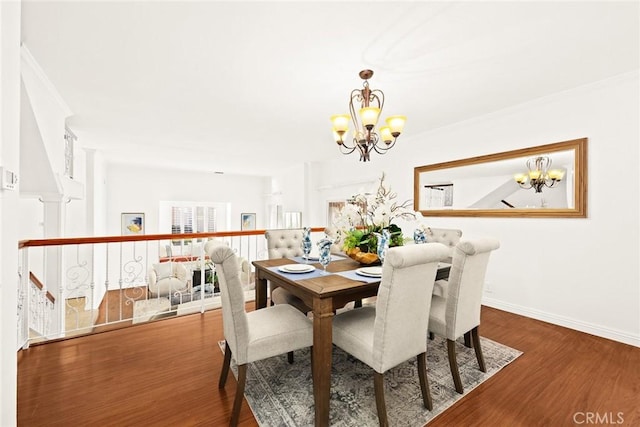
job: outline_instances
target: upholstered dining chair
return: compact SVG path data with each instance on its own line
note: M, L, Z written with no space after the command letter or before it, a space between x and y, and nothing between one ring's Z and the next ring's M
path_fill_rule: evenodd
M251 280L251 269L249 261L247 259L237 256L238 264L238 269L240 276L241 281L245 290L250 290L254 288L254 284ZM205 243L204 247L204 251L207 257L211 258L211 252L218 246L229 246L229 243L227 241L220 239L210 239Z
M470 332L471 338L480 370L486 372L478 330L480 323L481 300L483 292L485 276L490 254L494 250L499 248L499 241L493 238L484 238L475 240L462 240L456 245L448 281L447 295L441 296L433 294L429 322L429 331L447 339L447 348L450 367L456 391L462 395L463 389L457 363L455 345L458 338Z
M419 378L424 407L432 410L432 402L426 374L426 356L427 343L426 334L428 325L431 295L439 261L448 256L448 249L443 244L435 244L413 245L394 247L388 250L382 269L382 277L375 306L365 306L336 315L333 320L333 343L374 369L374 386L379 423L382 427L388 425L384 393L384 372L413 357L417 356Z
M458 229L436 228L428 227L425 231L426 242L431 243L435 242L444 244L450 248L450 256L443 262L451 263L454 249L460 240L462 235L462 231ZM435 282L434 287L434 294L442 296L447 293L448 282L446 279L442 279Z
M267 241L268 257L270 259L294 257L304 255L302 248L303 229L274 229L265 231L265 236ZM293 306L305 314L313 309L307 306L301 299L292 294L284 288L271 286L270 290L271 300L272 304L288 304Z
M433 243L435 242L444 244L450 248L450 257L448 261L444 261L450 263L453 255L453 249L457 244L460 240L462 235L462 230L457 229L437 228L428 227L425 231L425 235L427 243Z
M219 389L225 386L229 370L231 358L234 357L238 370L237 388L230 423L231 427L237 425L246 382L247 364L302 348L313 346L313 329L311 321L303 314L288 304L282 304L246 313L244 294L239 278L238 261L232 249L226 246L217 246L211 252L211 257L217 271L221 290L223 325L224 336L226 341L223 366L219 377Z

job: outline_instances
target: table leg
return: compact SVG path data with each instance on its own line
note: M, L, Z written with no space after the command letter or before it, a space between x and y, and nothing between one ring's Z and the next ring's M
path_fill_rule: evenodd
M255 279L255 306L256 310L259 309L267 307L267 280L259 277L258 269L256 270Z
M333 304L331 299L315 299L313 306L313 382L315 406L315 427L324 427L329 425L329 411L332 358L332 328Z

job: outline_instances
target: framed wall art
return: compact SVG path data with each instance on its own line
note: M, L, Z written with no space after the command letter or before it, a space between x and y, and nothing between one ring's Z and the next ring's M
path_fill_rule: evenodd
M121 235L137 235L144 234L145 230L145 213L121 213Z
M255 230L256 228L256 214L254 213L241 213L241 230Z

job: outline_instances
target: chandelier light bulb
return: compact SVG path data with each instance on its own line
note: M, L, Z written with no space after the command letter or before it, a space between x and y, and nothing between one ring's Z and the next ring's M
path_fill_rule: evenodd
M334 115L330 117L334 129L338 134L342 133L343 134L348 131L349 122L351 118L349 114L341 114L339 115Z
M402 132L406 121L406 116L398 115L394 116L391 116L386 119L386 122L390 129L392 135L397 138Z
M564 176L564 171L556 169L552 170L551 169L548 173L549 178L555 181L561 181Z
M527 175L521 173L519 174L514 175L514 180L519 184L525 184L527 180Z
M333 133L335 142L339 145L342 145L343 143L343 138L341 134L339 134L333 127L332 132ZM344 132L343 133L344 135Z
M391 130L389 126L385 126L380 128L380 136L383 142L388 145L391 144L394 138L391 132Z
M380 112L380 108L374 107L367 107L360 109L360 115L362 123L367 130L371 130L377 123Z
M539 179L541 175L541 171L539 170L534 170L529 172L529 176L530 180L535 180Z

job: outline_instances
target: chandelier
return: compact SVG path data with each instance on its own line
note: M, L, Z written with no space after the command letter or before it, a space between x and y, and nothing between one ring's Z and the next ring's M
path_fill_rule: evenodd
M351 92L349 104L350 114L335 115L331 116L334 138L342 153L346 155L350 154L357 149L360 154L360 161L369 161L371 151L383 154L395 145L396 139L402 132L406 120L406 116L391 116L386 119L386 125L376 130L376 125L384 104L384 93L379 89L371 90L368 81L373 75L373 70L361 70L359 76L364 80L362 89L355 89ZM349 120L353 121L354 129L352 142L348 142L346 135L349 129ZM360 107L356 115L356 105Z
M540 156L538 157L527 159L526 165L529 170L527 173L516 174L514 177L515 181L524 189L534 189L535 193L541 193L544 186L551 188L557 183L561 181L564 176L564 171L556 169L550 170L550 168L552 161L548 156Z

